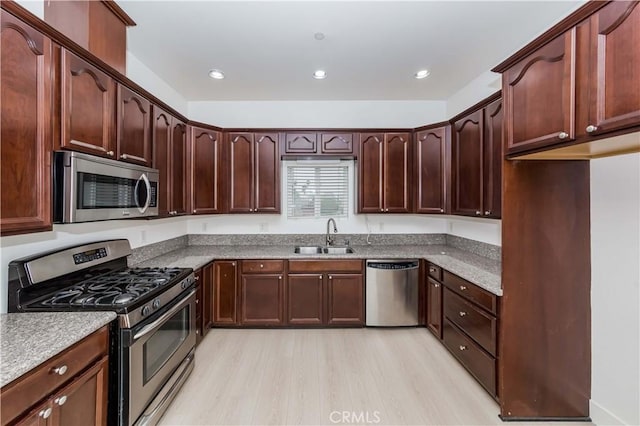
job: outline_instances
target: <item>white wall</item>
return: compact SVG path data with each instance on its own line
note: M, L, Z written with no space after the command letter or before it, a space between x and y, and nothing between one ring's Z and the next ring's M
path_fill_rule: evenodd
M601 159L591 161L591 224L592 278L591 297L592 319L592 381L591 414L593 422L599 425L612 424L640 425L640 349L640 303L639 299L640 273L640 153L621 156Z
M256 128L275 128L279 127L302 128L411 128L446 120L446 102L442 101L223 101L215 102L189 102L189 118L195 120L227 128L251 127Z
M478 102L501 89L501 75L490 71L487 71L473 80L453 95L447 100L446 113L448 118L452 117L472 106Z
M188 113L188 104L185 98L169 85L169 84L159 77L149 68L129 51L126 52L126 73L128 78L135 82L154 95L175 109L186 117Z
M17 3L44 21L44 0L16 0Z

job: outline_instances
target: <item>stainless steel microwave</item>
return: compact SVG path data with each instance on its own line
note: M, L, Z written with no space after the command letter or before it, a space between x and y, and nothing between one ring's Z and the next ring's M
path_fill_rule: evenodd
M158 186L159 170L71 151L60 151L54 153L53 181L54 223L71 223L155 216L158 216Z

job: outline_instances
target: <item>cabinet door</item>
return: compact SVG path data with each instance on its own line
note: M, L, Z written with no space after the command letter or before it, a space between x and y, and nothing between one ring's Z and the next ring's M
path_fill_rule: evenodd
M326 311L327 325L364 325L364 293L363 278L361 274L329 274L327 278L326 303L327 304Z
M66 50L62 48L61 61L62 74L61 79L62 91L61 124L61 147L111 158L115 157L113 138L115 115L114 101L115 83L110 77L95 67Z
M202 337L204 337L208 332L213 321L214 303L214 263L210 263L201 269L202 278L200 284L202 288Z
M297 154L295 153L304 154L318 154L317 139L317 133L285 133L284 149L285 153Z
M50 230L52 221L51 204L51 166L52 134L51 130L52 102L52 43L49 39L4 11L1 15L0 70L1 91L0 104L0 152L0 177L2 184L1 196L0 227L2 235Z
M358 195L358 213L378 213L383 212L383 176L384 142L384 134L380 133L363 133L361 136L359 161L358 168L359 172Z
M284 278L282 274L256 274L254 275L242 275L241 294L241 325L282 325L284 321Z
M392 213L408 213L410 210L410 185L409 178L411 170L410 154L411 152L411 137L410 133L391 133L385 134L383 175L384 177L384 211Z
M591 59L589 72L590 80L589 88L590 92L589 119L586 129L577 129L582 134L586 133L594 135L628 127L640 125L640 48L640 9L637 2L620 1L610 3L590 18L590 33Z
M96 364L52 397L53 412L52 417L54 425L74 426L97 425L106 425L107 415L107 396L108 384L107 380L108 368L108 358L104 357Z
M324 321L323 308L323 283L324 279L322 274L292 274L288 276L287 285L287 323L291 325L322 325Z
M445 181L445 156L447 127L440 127L442 128L431 129L419 132L416 136L416 180L417 184L416 195L416 213L445 213L445 196L446 192Z
M186 214L186 193L185 189L186 177L186 124L174 118L172 119L171 142L171 197L170 214L175 215Z
M322 154L353 154L354 150L354 133L321 133L319 138L320 140L321 150Z
M502 131L503 117L502 100L498 99L485 108L484 117L485 120L483 146L483 205L482 211L483 217L501 218L502 169L503 158L502 149Z
M550 42L515 65L503 74L503 94L505 101L507 149L508 154L553 145L574 139L575 89L575 28Z
M221 325L232 325L237 324L238 319L237 314L237 298L238 294L237 283L237 261L216 261L214 264L214 284L213 307L213 323Z
M427 297L426 324L429 329L438 339L442 339L442 285L434 279L429 277L427 280Z
M255 141L255 147L254 151L255 159L255 175L254 194L255 199L253 207L254 211L261 212L280 213L280 162L278 152L278 133L257 133L254 135Z
M253 175L254 171L253 154L254 145L253 141L254 135L251 133L229 133L228 137L229 167L229 212L252 212L253 208L254 180Z
M451 172L453 184L452 213L461 215L480 216L482 212L483 160L482 152L483 136L483 110L479 110L453 123L452 150L452 168Z
M190 192L192 211L193 214L210 214L220 212L219 205L220 200L219 191L221 139L221 133L214 131L191 126L190 131Z
M124 161L140 164L146 166L150 166L151 162L151 135L150 130L151 119L150 102L141 96L126 87L119 84L118 88L117 111L117 152L118 158Z
M153 144L153 167L159 170L158 197L158 201L159 217L165 217L168 215L171 196L171 180L170 157L171 125L172 117L167 113L154 105L153 110L152 138Z
M51 404L51 400L47 400L47 401L34 409L25 417L13 425L17 426L48 426L53 425L53 417L52 419L53 408Z

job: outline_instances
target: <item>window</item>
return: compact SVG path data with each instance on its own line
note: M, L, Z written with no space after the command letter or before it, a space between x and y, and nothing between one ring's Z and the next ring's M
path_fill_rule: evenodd
M344 163L333 165L322 165L310 162L303 165L299 163L291 164L286 166L287 185L287 218L293 218L348 217L349 191L349 166Z

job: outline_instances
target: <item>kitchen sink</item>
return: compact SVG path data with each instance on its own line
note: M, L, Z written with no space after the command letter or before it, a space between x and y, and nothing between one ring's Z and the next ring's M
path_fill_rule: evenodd
M296 246L294 250L294 253L299 254L322 254L323 252L323 247L319 246Z
M331 246L327 246L323 247L319 246L296 246L294 249L294 253L299 254L345 254L354 253L353 248L346 246L341 247Z

